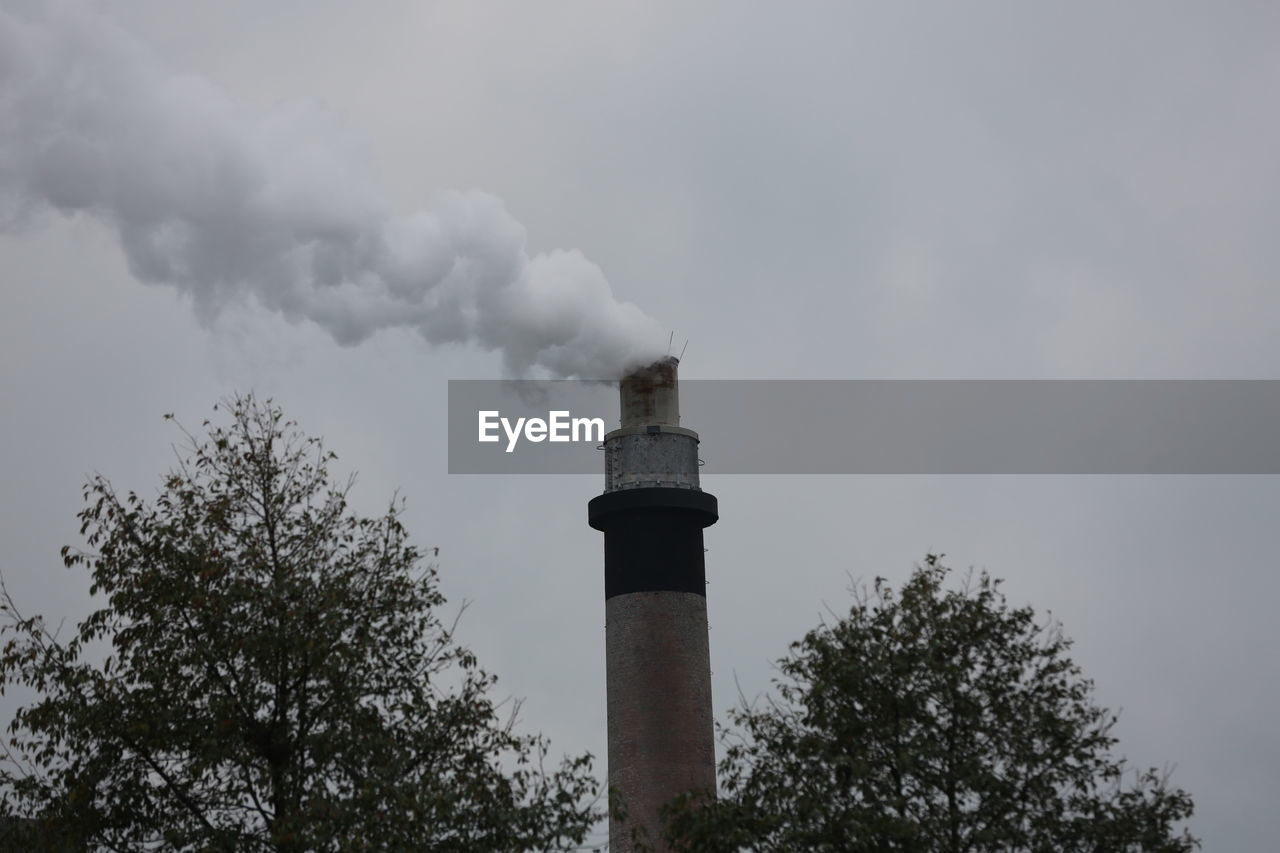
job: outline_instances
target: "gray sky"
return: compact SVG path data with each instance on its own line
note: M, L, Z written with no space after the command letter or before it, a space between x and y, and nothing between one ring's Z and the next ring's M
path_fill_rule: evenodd
M157 56L158 67L203 78L246 116L274 116L306 102L342 127L365 187L394 215L411 215L444 190L480 190L501 199L526 232L528 255L576 249L602 269L616 295L690 343L681 375L702 378L1276 378L1280 212L1280 6L1262 2L798 4L303 2L104 0L95 5ZM445 380L501 376L502 356L460 343L430 348L413 329L392 327L345 347L310 320L290 322L251 299L232 299L214 319L197 320L191 289L139 283L109 222L37 210L0 232L0 502L0 569L29 609L76 619L89 607L85 578L60 569L58 547L75 541L80 483L98 470L122 488L153 489L172 458L166 411L195 426L222 395L252 389L272 396L361 475L355 502L371 513L400 488L417 542L440 546L442 583L453 604L472 600L462 633L510 694L525 697L524 721L566 751L604 752L602 544L584 514L603 477L449 477L445 472ZM708 532L712 655L718 709L767 686L772 661L829 606L845 608L847 577L901 579L929 549L1006 578L1008 596L1060 617L1103 704L1121 708L1120 748L1139 765L1170 763L1199 806L1192 826L1212 851L1264 851L1274 846L1280 751L1272 723L1280 706L1274 527L1280 487L1272 477L707 477L703 485L721 498L722 521ZM0 107L0 177L22 132ZM40 5L0 0L0 12Z

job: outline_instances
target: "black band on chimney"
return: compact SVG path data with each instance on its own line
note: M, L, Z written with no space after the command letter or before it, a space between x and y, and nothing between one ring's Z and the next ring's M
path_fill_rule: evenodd
M715 496L700 491L657 487L620 490L598 496L589 502L589 524L605 533L605 573L606 599L631 592L654 591L690 592L705 596L705 568L702 530L718 520L717 503Z

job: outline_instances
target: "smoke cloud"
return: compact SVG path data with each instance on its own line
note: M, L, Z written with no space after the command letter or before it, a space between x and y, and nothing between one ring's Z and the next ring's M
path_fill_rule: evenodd
M495 197L478 191L441 193L414 213L393 212L363 173L358 149L334 116L315 104L286 104L264 115L250 115L208 80L167 72L139 42L98 15L74 6L43 4L29 15L0 11L0 228L13 229L50 210L94 217L116 233L132 274L144 281L171 285L189 296L201 321L210 321L231 302L251 299L293 321L309 320L323 327L341 344L355 344L384 328L411 327L430 343L468 342L499 353L509 374L612 379L663 354L662 328L635 305L617 300L601 270L575 249L529 256L524 229Z

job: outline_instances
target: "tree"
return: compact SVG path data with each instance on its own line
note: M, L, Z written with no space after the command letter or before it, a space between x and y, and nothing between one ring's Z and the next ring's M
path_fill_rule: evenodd
M597 818L589 756L568 759L545 771L546 742L518 732L489 694L494 683L436 614L444 603L433 567L409 541L396 502L381 517L357 517L346 505L351 481L335 485L326 466L335 457L268 403L241 396L228 402L229 424L210 425L203 441L191 436L154 500L118 495L100 475L86 485L81 529L90 550L63 549L65 565L89 570L93 591L104 603L63 640L38 617L23 617L5 591L0 683L29 687L40 697L15 713L0 784L4 810L22 824L43 826L52 843L97 850L255 851L400 850L499 851L566 849L582 841Z
M1169 788L1165 772L1129 772L1124 760L1112 756L1114 715L1092 701L1092 684L1066 655L1071 645L1056 623L1038 620L1031 608L1010 608L996 581L983 573L955 590L943 589L949 569L931 554L896 594L882 577L858 591L848 616L810 631L780 663L776 696L750 705L744 701L731 717L736 728L723 730L722 798L709 804L685 800L672 809L670 831L674 849L690 851L873 851L1103 853L1180 853L1198 847L1198 841L1174 826L1192 814L1192 801L1184 791Z

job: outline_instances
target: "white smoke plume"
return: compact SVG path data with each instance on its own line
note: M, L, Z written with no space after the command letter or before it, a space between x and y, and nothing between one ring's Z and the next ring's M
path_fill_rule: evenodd
M633 304L617 301L602 271L575 249L528 256L525 230L497 198L478 191L442 193L414 213L395 212L362 177L360 160L335 118L315 105L296 104L251 116L206 79L168 73L140 43L101 17L74 5L40 3L28 15L0 10L0 228L13 228L45 210L94 217L116 232L131 271L140 280L174 286L190 296L198 316L207 322L232 301L250 298L290 319L315 321L342 344L354 344L390 326L414 328L430 343L469 342L500 353L509 374L608 379L661 356L664 342L660 326Z

